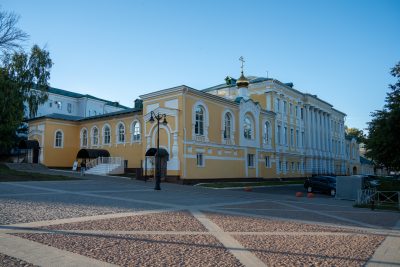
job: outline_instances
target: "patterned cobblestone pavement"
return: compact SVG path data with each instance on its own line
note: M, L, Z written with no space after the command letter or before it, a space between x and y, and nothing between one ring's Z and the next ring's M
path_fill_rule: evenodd
M372 211L353 208L351 203L327 198L312 199L234 191L208 189L170 184L162 184L162 191L152 191L153 184L110 177L93 177L86 181L0 183L0 266L111 266L291 266L298 265L331 266L400 265L398 253L400 249L400 213Z

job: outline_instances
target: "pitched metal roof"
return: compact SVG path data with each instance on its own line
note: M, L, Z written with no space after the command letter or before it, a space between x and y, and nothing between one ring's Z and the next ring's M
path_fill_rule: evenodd
M46 118L70 121L84 121L102 118L115 116L123 114L127 114L131 113L140 112L142 111L142 108L129 108L127 109L126 109L114 112L106 113L104 114L87 117L74 116L70 115L55 113L45 115L25 120L28 122Z
M51 86L48 90L48 93L50 93L65 96L75 98L84 98L84 97L96 100L102 101L107 103L107 105L113 106L125 109L129 108L127 107L122 105L117 102L115 102L103 99L87 94L82 94L65 90L52 87Z

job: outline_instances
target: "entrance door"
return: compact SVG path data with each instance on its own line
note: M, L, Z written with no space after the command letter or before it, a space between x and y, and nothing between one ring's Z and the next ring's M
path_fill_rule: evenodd
M39 148L33 148L33 152L32 163L39 163Z

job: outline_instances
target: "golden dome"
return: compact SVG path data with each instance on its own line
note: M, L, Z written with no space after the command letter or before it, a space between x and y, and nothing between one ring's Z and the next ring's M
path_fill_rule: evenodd
M243 71L242 70L240 78L236 81L236 84L238 88L244 87L248 87L249 83L249 80L243 75Z

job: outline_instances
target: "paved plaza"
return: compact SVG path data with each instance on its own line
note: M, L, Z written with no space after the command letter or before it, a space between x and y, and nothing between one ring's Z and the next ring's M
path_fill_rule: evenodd
M317 196L313 198L297 198L291 194L282 194L247 192L236 190L219 190L163 183L161 191L153 191L154 183L112 177L86 176L86 180L0 183L0 266L221 266L400 266L400 213L352 208L352 202Z

